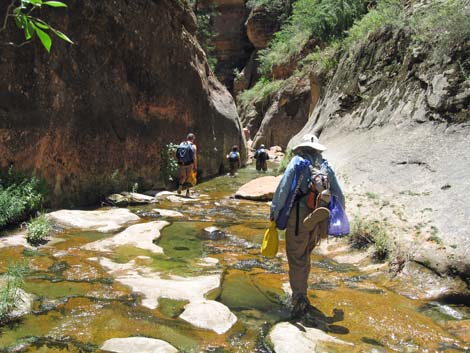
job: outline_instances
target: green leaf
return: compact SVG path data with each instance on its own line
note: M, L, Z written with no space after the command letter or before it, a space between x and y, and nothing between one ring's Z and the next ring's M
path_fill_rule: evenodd
M42 3L45 5L47 5L53 7L66 7L68 6L64 3L59 1L46 1Z
M26 40L30 40L33 37L34 33L34 26L32 22L25 17L24 22L25 20L24 28L25 32L25 36Z
M50 52L50 51L52 43L51 37L45 32L33 24L34 29L44 47L48 52L49 54Z
M58 36L58 37L71 44L74 44L72 40L66 35L63 33L53 28L50 29Z
M50 26L45 22L39 19L34 19L36 20L32 20L36 26L42 29L46 29L46 30L50 28Z
M41 6L42 2L43 4L42 0L30 0L25 2L28 2L33 5L37 6Z

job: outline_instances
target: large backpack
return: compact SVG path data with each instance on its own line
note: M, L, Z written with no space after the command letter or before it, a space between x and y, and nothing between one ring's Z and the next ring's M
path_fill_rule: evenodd
M259 149L255 152L255 158L258 160L263 161L267 160L267 153L265 149L263 148Z
M330 185L329 175L317 169L312 166L309 166L310 176L308 180L308 192L306 202L307 207L312 210L316 209L317 207L324 206L328 206L331 198Z
M229 154L228 159L232 161L234 161L238 160L238 152L234 151L231 151Z
M191 143L187 141L184 141L177 147L176 152L176 158L178 162L178 164L183 165L188 165L194 162L194 151Z
M309 166L311 165L309 161L299 156L294 156L290 163L294 163L294 176L291 184L289 190L289 194L276 220L276 225L278 229L282 230L286 228L290 212L294 204L297 200L300 195L300 188L301 184L304 179L309 177Z

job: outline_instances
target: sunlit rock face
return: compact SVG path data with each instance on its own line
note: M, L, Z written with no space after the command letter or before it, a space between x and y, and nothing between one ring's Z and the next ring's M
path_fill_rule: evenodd
M136 182L142 187L157 187L162 184L160 176L162 148L170 142L179 143L189 131L196 134L199 151L199 177L214 176L221 170L226 152L234 144L245 147L233 98L209 70L205 56L194 36L196 27L194 15L183 1L164 0L160 1L141 0L131 3L121 0L110 3L87 0L69 4L69 9L44 13L44 18L72 38L76 45L67 44L55 38L50 56L37 42L20 48L0 46L0 168L5 169L13 165L15 170L33 171L50 185L53 205L76 205L94 202L115 183L125 186ZM7 32L3 32L9 39L21 42L20 34L11 22Z
M288 147L295 146L306 133L321 133L320 141L328 147L325 155L334 165L346 189L348 214L359 213L363 218L367 215L373 219L386 219L391 225L390 232L415 260L428 266L439 273L460 273L464 279L470 275L470 228L468 224L470 205L468 174L470 170L468 155L470 114L468 108L470 100L468 81L460 67L460 63L468 63L468 40L456 46L445 56L437 56L432 47L435 43L413 44L413 36L409 29L395 29L391 27L381 27L350 52L340 58L339 63L330 80L323 80L321 72L312 72L312 111L308 121L298 134L289 141ZM367 199L367 194L376 196L387 206L381 207ZM396 181L407 179L405 183ZM316 85L318 94L313 91Z

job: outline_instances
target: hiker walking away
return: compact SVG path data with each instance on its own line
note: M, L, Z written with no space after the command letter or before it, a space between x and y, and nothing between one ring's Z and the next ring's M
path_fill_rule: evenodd
M181 194L183 187L186 187L186 196L189 197L190 195L190 184L186 183L191 173L196 173L197 169L197 148L194 142L196 138L192 132L187 135L186 141L181 142L181 144L177 147L176 152L176 158L178 162L180 170L179 184L177 192Z
M257 172L262 170L266 172L267 170L267 160L269 160L269 156L265 148L265 144L261 144L259 148L255 151L254 156L254 157L256 161L256 168Z
M292 318L296 319L308 317L308 313L313 313L311 305L307 295L307 283L311 267L310 260L311 253L320 240L327 237L329 217L329 211L326 207L333 194L344 207L344 196L332 168L321 153L326 149L312 133L304 136L301 142L293 148L294 156L289 163L283 176L275 192L271 206L270 219L275 220L278 228L285 229L286 247L289 269L289 280L292 291ZM323 191L313 198L317 204L312 206L310 204L312 192L310 192L317 181L317 176L322 176L323 180L328 180L328 191ZM292 184L296 184L294 192L291 191Z
M231 152L226 156L229 162L229 175L234 177L237 171L241 166L241 161L240 154L238 151L238 146L234 145L232 148Z

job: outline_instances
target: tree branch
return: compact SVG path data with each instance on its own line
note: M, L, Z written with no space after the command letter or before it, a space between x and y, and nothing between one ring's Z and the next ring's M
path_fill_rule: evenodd
M4 31L6 28L8 20L8 16L9 18L10 16L9 14L12 8L13 7L16 0L12 0L10 4L7 8L7 10L5 16L3 25L0 29L0 32Z
M19 48L27 44L31 43L31 40L27 40L29 41L25 41L19 44L18 44L11 42L3 43L3 45L13 46L14 47Z

